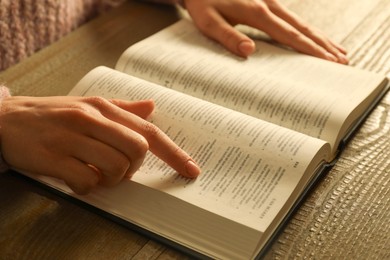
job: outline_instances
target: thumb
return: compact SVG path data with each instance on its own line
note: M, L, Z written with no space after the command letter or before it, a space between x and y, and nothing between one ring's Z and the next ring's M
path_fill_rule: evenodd
M110 102L119 107L142 118L146 119L150 116L153 111L155 107L154 101L152 100L151 100L129 101L117 99L111 99Z

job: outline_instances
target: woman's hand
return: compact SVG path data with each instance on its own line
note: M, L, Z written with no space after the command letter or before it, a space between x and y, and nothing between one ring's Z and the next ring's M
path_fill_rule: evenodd
M142 164L146 153L149 149L157 156L163 160L183 176L193 178L199 174L200 170L187 153L182 150L157 127L144 119L152 113L155 104L150 100L131 102L120 100L108 100L98 97L44 97L40 98L24 97L10 97L3 100L0 116L1 134L1 149L5 160L11 167L33 173L55 177L64 180L71 189L79 194L85 194L97 185L110 186L117 184L125 177L130 177Z
M239 56L246 57L253 53L255 49L254 43L250 38L236 30L233 26L239 24L247 25L263 31L276 41L291 47L300 52L328 60L344 64L348 63L345 50L339 45L331 41L322 33L317 29L309 25L296 15L276 0L183 0L184 4L197 27L207 36L219 42L229 50Z

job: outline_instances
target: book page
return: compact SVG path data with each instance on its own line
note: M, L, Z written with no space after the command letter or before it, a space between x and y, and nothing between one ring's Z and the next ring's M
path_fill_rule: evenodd
M305 180L299 185L304 186L317 166L326 160L329 147L325 142L285 128L280 127L244 114L144 81L105 67L99 67L83 78L70 94L88 96L98 95L108 98L119 98L131 100L153 99L157 105L151 121L166 133L195 159L202 169L202 174L197 179L192 180L181 177L163 162L152 154L148 154L141 169L133 176L132 181L157 189L209 211L260 231L264 231L293 192L300 181Z
M384 77L375 74L279 48L260 41L256 41L257 51L247 59L239 58L228 52L218 44L201 35L191 22L183 20L170 27L132 46L122 55L117 64L116 69L124 72L229 108L324 140L330 143L334 153L341 138L347 130L348 126L343 125L352 112L372 93L371 99L380 92L379 86ZM354 118L349 118L349 124L358 117L353 114ZM357 113L364 111L366 107L362 107Z

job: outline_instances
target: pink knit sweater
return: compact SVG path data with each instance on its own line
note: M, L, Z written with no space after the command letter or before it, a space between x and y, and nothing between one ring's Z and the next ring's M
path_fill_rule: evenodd
M42 48L54 42L93 17L115 6L120 4L127 0L0 0L0 71L5 69ZM178 0L143 0L146 1L173 4Z

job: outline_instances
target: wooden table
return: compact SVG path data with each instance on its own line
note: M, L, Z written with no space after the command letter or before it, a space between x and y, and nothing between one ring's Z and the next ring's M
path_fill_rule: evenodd
M267 258L272 259L289 258L324 259L390 259L390 94L387 94L349 144L336 165L311 193L269 250ZM57 196L13 173L0 174L0 259L182 259L187 257L179 252L123 227ZM12 87L14 95L64 95L87 71L98 65L113 66L120 53L128 46L177 20L178 16L174 8L128 2L123 7L93 21L28 59L0 74L0 80ZM336 41L341 42L349 51L351 65L390 76L390 0L341 0L337 1L317 0L284 0L283 2L312 24L320 28Z

